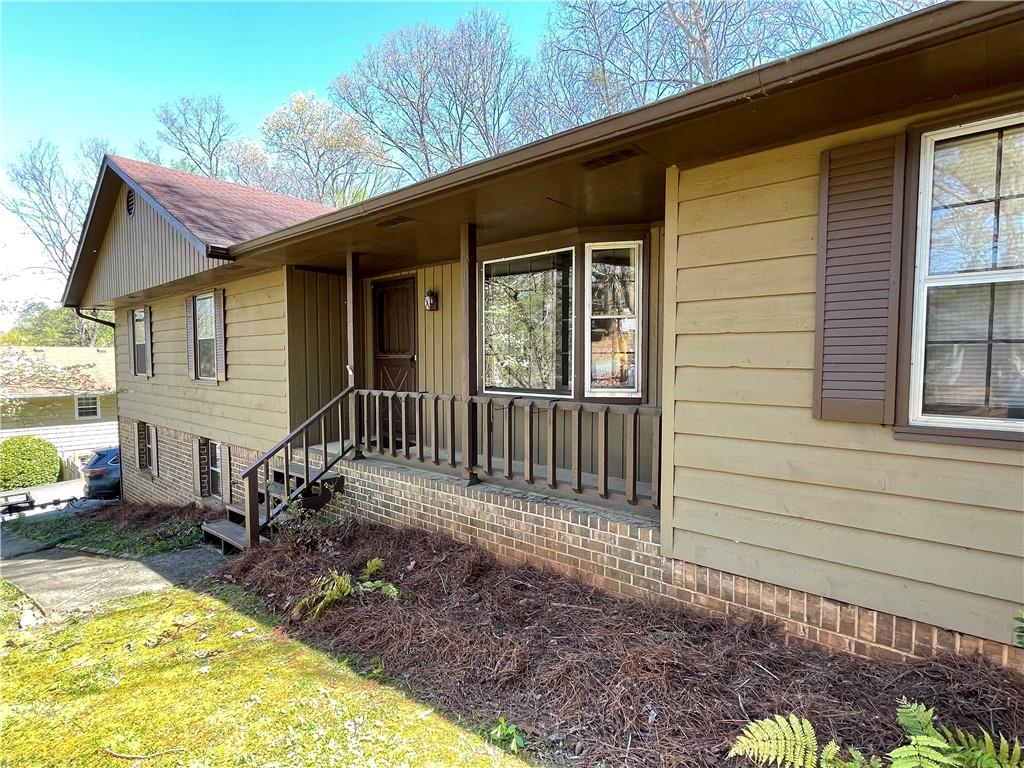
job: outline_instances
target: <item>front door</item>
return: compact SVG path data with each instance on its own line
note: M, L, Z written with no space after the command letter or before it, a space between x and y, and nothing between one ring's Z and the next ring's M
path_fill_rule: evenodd
M381 281L373 283L374 355L374 389L401 391L417 391L416 344L416 320L415 277Z

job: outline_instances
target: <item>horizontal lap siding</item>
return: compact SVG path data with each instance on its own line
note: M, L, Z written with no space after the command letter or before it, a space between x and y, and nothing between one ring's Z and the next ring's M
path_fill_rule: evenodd
M117 420L116 404L116 396L112 394L99 397L100 416L96 419L88 419L80 420L76 418L75 398L73 395L58 397L32 398L15 401L17 406L0 412L0 429L9 429L84 424ZM114 355L112 348L108 354Z
M81 306L88 307L221 266L224 262L207 258L177 229L139 196L136 201L135 213L131 218L127 214L125 204L127 187L122 185L90 279L84 291Z
M146 379L131 375L125 310L118 310L116 338L119 415L256 450L268 448L289 431L284 268L220 285L225 291L225 323L227 380L216 384L188 379L185 348L185 294L152 302L153 352L153 377Z
M672 414L672 501L662 518L671 535L662 537L673 557L1005 642L1009 639L1013 615L1024 600L1024 476L1020 451L897 440L890 429L875 425L820 421L812 417L817 226L820 153L825 149L893 134L904 125L888 124L679 172L675 294L665 314L675 319L673 396L665 401Z

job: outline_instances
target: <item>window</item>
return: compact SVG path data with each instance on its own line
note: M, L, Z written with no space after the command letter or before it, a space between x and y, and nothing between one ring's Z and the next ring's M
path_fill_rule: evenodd
M571 395L573 375L574 248L485 262L483 266L482 314L483 318L483 378L485 391L531 392L565 396Z
M1024 113L934 132L923 135L910 381L911 387L910 420L912 424L1016 430L1024 426Z
M132 311L132 319L133 371L134 375L146 376L150 374L148 362L149 358L148 353L149 333L146 310L142 307Z
M208 495L220 498L222 495L222 475L221 452L221 446L218 442L208 441L207 445L208 477Z
M586 249L587 321L589 335L586 348L587 366L587 396L640 395L640 350L641 340L639 329L641 242L587 244Z
M95 396L80 395L75 397L76 419L83 420L96 419L100 417L100 411L99 398Z
M158 476L158 448L157 431L155 426L144 422L136 422L137 450L137 461L139 469L148 470L154 478Z
M197 379L217 381L216 344L216 319L213 293L195 297L195 367Z

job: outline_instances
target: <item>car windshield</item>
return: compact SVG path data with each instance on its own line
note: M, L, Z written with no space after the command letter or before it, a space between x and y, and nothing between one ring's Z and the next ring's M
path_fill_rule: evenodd
M116 451L113 449L104 449L94 453L89 459L85 466L90 467L96 466L105 462L110 458L112 454L116 455Z

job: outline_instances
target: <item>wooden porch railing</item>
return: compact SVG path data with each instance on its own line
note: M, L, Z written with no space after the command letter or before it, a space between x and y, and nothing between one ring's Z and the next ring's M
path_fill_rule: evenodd
M661 440L661 411L658 407L630 404L612 404L506 396L477 396L348 388L313 414L242 473L245 491L247 546L258 544L260 532L293 501L309 493L310 488L350 452L388 456L418 463L459 469L470 479L483 476L571 490L573 494L622 499L632 505L660 506ZM272 480L276 471L284 476L284 488ZM295 489L289 488L289 476L298 475Z

